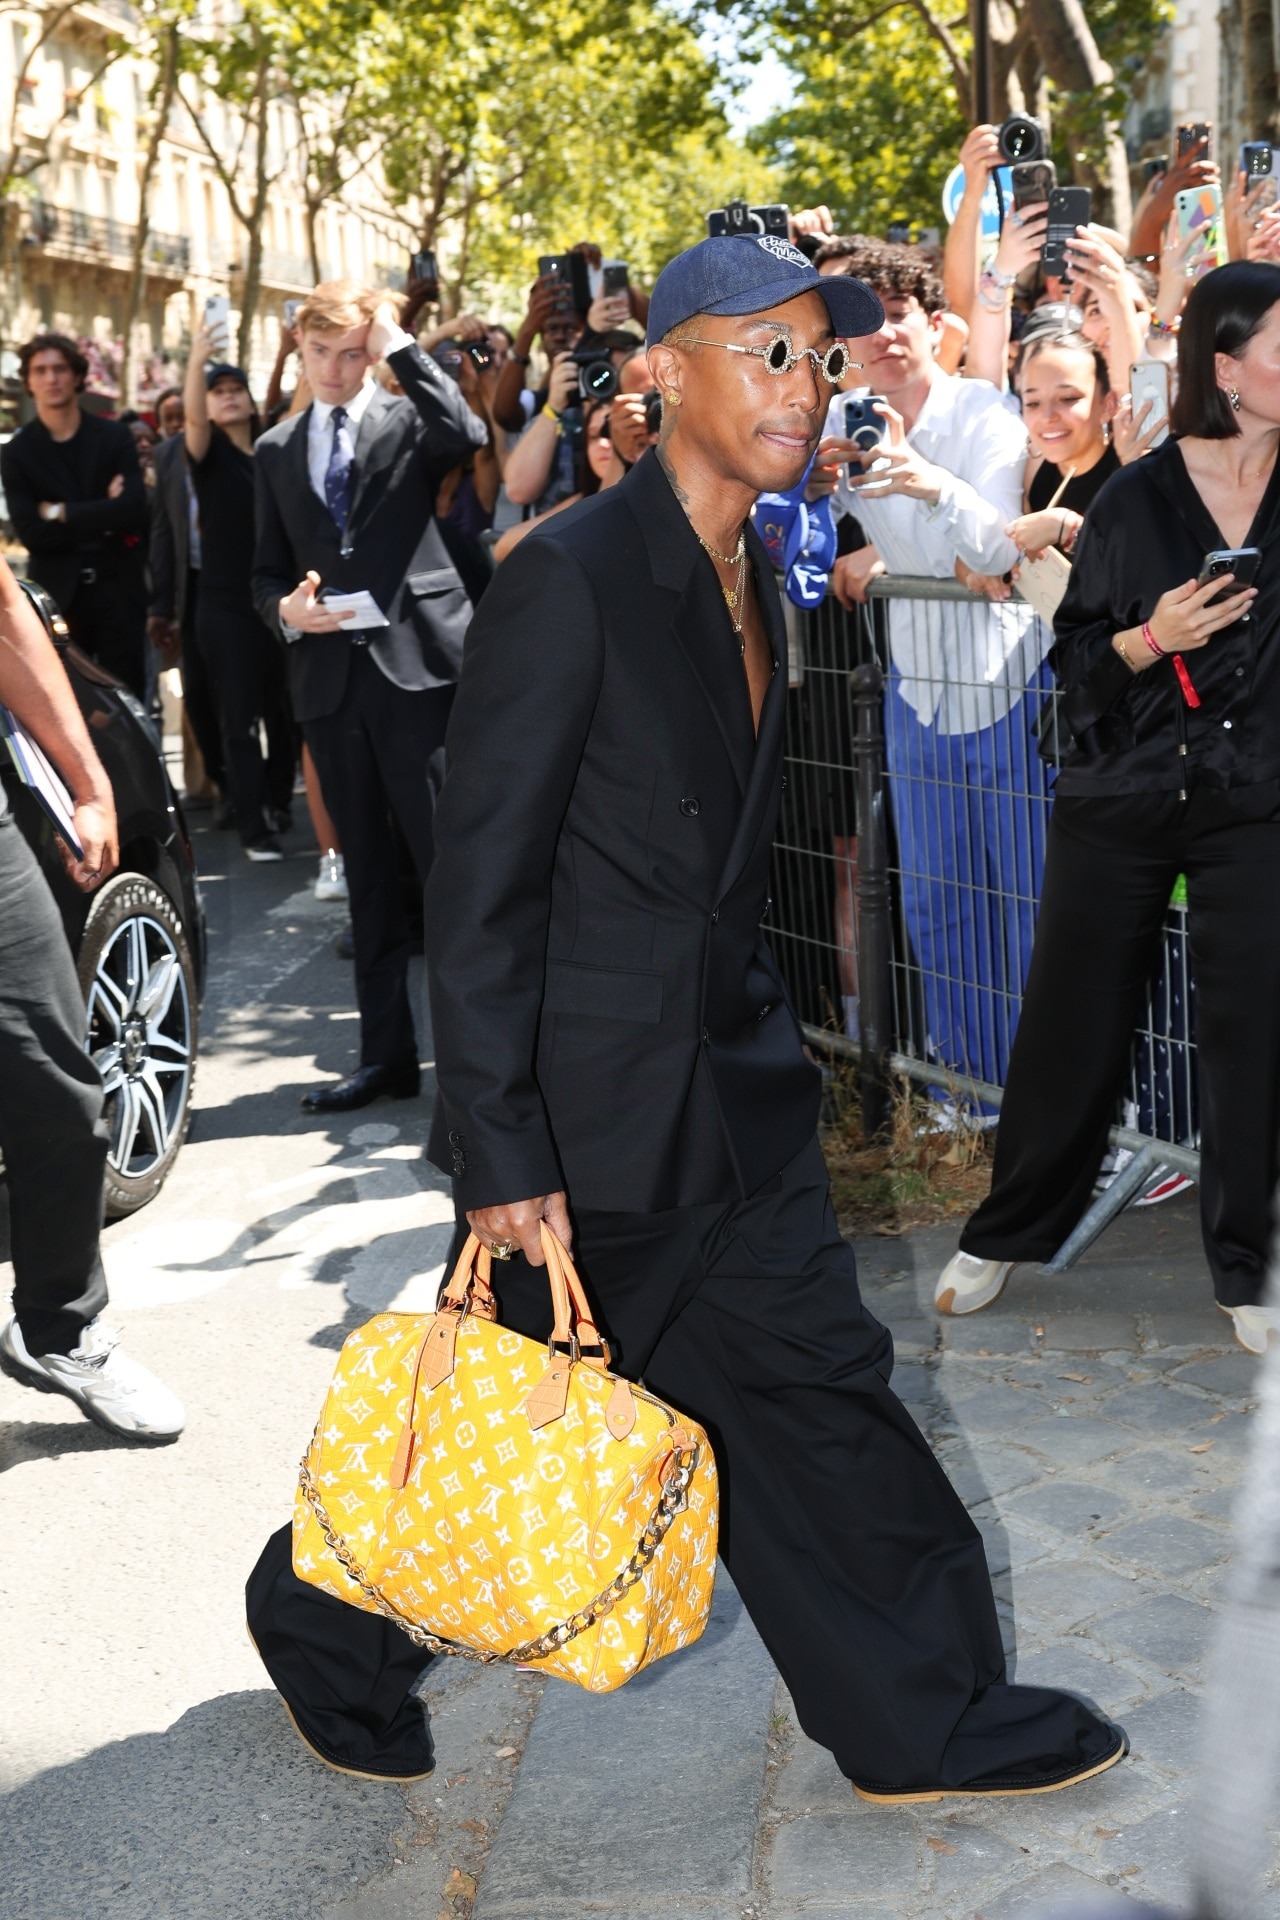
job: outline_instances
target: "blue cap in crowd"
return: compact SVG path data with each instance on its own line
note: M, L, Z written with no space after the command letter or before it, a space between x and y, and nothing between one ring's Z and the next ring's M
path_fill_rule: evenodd
M880 299L863 283L847 275L823 276L798 249L777 235L713 236L682 252L662 270L653 289L648 315L647 345L656 344L677 326L698 314L746 316L776 307L809 291L817 292L826 303L834 332L842 338L876 333L884 321Z
M248 390L250 382L247 375L243 369L231 363L215 363L206 364L205 375L207 390L211 390L216 383L223 379L233 379Z

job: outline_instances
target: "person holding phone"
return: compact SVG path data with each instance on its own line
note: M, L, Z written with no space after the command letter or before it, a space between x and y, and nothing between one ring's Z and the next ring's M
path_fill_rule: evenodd
M1186 875L1189 937L1196 977L1202 1146L1202 1232L1216 1298L1246 1350L1261 1353L1280 1332L1280 1314L1263 1302L1280 1131L1280 478L1280 267L1240 261L1210 273L1190 293L1181 330L1171 440L1110 479L1084 523L1050 655L1062 688L1061 715L1074 738L1058 778L1032 962L1001 1109L991 1194L969 1221L934 1293L941 1313L973 1313L999 1296L1015 1263L1051 1259L1085 1210L1102 1157L1176 877Z
M278 835L289 822L297 749L280 648L254 607L251 574L255 531L253 454L259 423L244 370L214 358L218 336L202 326L193 338L184 391L184 444L199 511L202 550L201 585L195 616L196 643L214 686L229 793L242 850L252 862L281 861L283 854Z

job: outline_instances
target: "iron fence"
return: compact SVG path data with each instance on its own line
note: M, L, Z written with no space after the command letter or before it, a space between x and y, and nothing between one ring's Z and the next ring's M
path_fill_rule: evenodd
M789 698L784 791L774 855L770 940L808 1037L828 1052L860 1061L865 1125L874 1132L885 1120L892 1074L903 1074L971 1123L989 1123L998 1109L1031 953L1056 765L1049 629L1017 596L996 604L953 581L884 576L872 583L867 604L847 613L831 597L810 613L788 607ZM1194 984L1189 963L1185 906L1176 894L1166 920L1162 954L1134 1043L1128 1084L1112 1135L1113 1150L1125 1149L1116 1179L1053 1263L1067 1265L1162 1165L1198 1175Z

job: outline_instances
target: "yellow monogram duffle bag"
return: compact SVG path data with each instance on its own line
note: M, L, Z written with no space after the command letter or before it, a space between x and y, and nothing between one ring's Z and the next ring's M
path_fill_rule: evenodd
M717 1548L718 1496L714 1455L703 1430L644 1390L608 1372L609 1350L595 1327L577 1273L557 1238L543 1225L542 1238L553 1302L554 1328L548 1348L497 1324L488 1251L471 1235L433 1316L382 1314L348 1337L301 1472L293 1526L293 1565L299 1576L343 1600L389 1618L431 1652L528 1665L602 1693L616 1689L648 1664L699 1638L710 1609Z

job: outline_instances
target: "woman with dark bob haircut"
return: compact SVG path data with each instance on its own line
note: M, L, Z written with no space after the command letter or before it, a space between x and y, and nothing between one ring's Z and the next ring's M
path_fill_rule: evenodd
M1280 1330L1280 1313L1262 1303L1280 1135L1280 390L1280 265L1236 262L1209 273L1189 295L1178 343L1179 390L1167 444L1111 477L1087 513L1050 653L1073 741L1057 782L1033 955L997 1133L992 1192L968 1222L934 1295L942 1313L972 1313L997 1298L1014 1263L1050 1260L1084 1212L1102 1158L1176 877L1186 874L1189 941L1197 989L1203 1239L1217 1299L1246 1350L1261 1353ZM1203 587L1196 580L1214 551L1253 548L1256 552Z

